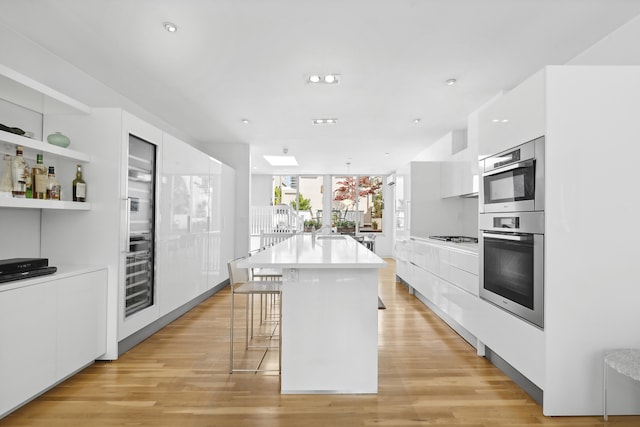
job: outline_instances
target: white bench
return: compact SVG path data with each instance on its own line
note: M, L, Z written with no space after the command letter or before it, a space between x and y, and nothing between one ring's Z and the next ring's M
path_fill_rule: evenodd
M640 349L618 349L614 350L605 351L604 360L603 397L603 412L604 420L608 421L607 406L607 373L609 368L613 369L619 373L636 381L640 381Z

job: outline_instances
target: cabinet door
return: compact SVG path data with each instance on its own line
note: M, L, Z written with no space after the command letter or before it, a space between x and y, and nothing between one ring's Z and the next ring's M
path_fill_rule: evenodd
M504 95L479 113L478 130L478 153L480 157L484 157L495 154L544 135L546 127L545 114L545 70L542 70Z
M29 286L0 293L0 416L18 405L34 396L54 383L56 367L56 288L48 283L42 283L37 285Z
M161 215L162 219L159 253L158 274L162 279L159 290L159 300L161 308L161 315L166 314L186 302L195 295L198 287L197 280L197 270L193 267L197 265L195 244L191 231L194 202L193 198L192 169L193 156L191 150L196 150L180 140L165 134L163 141L163 174L161 191L162 207Z
M57 340L57 362L56 380L61 380L106 352L107 283L107 270L101 270L96 272L76 276L58 281Z
M223 168L221 163L215 160L209 159L210 173L210 211L208 225L208 248L207 289L209 289L226 279L226 261L231 258L222 258L222 225L223 221L222 202L231 203L232 199L222 198L223 182Z

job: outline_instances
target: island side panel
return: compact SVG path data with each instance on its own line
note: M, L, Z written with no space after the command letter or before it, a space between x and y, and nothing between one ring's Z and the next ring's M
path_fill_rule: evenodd
M377 393L378 377L378 268L319 268L315 269L285 269L283 274L282 313L282 358L281 393Z

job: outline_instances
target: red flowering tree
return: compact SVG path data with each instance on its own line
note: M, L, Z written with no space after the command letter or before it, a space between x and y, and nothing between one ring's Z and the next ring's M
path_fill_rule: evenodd
M352 176L342 177L339 181L336 181L336 188L334 191L334 195L333 200L341 203L345 205L344 213L341 213L341 218L345 220L350 206L355 206L356 200L356 193L360 199L367 197L367 209L369 209L370 203L370 196L376 195L376 191L382 187L382 180L378 177L360 176L357 178Z

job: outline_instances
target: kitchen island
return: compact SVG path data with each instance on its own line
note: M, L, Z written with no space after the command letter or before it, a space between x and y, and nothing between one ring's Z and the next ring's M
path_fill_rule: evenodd
M300 234L258 253L247 260L247 266L254 268L280 268L283 273L281 338L281 393L287 394L328 393L378 393L378 269L386 267L386 262L351 237L333 234L325 235Z

